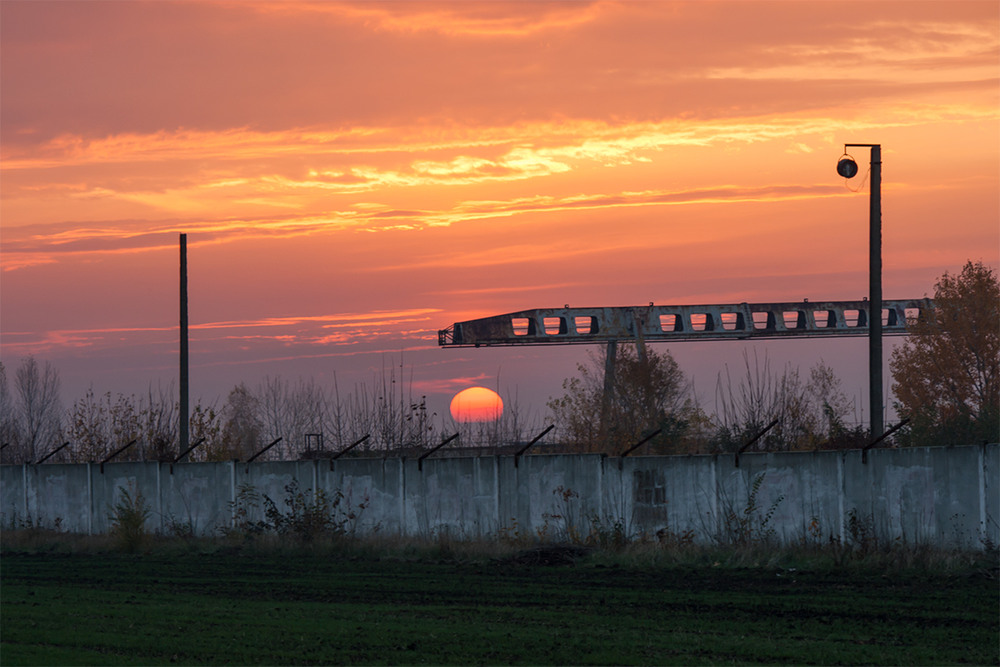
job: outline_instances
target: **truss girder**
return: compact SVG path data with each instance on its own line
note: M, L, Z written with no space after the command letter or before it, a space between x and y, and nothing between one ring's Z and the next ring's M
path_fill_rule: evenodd
M793 337L831 337L860 336L869 334L869 304L867 300L812 302L807 300L799 302L747 303L715 305L656 305L624 307L573 307L532 309L456 323L438 332L439 345L445 347L581 344L631 340L668 341L774 339ZM883 335L906 335L907 322L923 318L933 302L925 299L882 300Z

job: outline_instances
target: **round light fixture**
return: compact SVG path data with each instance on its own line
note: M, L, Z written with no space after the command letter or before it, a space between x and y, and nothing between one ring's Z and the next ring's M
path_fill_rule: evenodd
M853 178L858 172L858 166L854 159L846 154L838 161L837 168L837 173L841 176L848 179Z

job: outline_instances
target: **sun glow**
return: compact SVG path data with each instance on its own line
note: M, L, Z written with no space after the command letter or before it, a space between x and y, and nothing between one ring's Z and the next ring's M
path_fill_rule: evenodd
M454 420L462 423L495 421L501 417L503 410L503 401L497 393L489 389L481 387L471 387L456 394L450 403L450 411Z

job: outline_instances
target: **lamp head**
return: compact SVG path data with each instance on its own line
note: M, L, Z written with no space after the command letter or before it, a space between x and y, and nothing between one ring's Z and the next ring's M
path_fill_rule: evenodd
M837 173L841 176L848 179L853 178L858 172L858 166L854 159L847 154L838 161L837 168Z

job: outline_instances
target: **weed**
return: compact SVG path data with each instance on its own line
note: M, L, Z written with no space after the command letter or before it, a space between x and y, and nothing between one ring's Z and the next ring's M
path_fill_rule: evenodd
M220 527L220 532L228 538L246 541L251 541L258 535L266 531L267 527L265 522L256 518L260 513L260 509L262 497L253 485L245 482L239 485L234 500L228 503L231 517L231 525Z
M694 530L688 529L678 533L670 529L668 525L656 531L655 535L658 543L664 547L669 548L687 548L694 544L696 535Z
M765 475L763 471L754 478L746 503L742 509L738 511L731 507L723 514L724 526L723 541L733 545L771 544L776 536L776 531L770 524L771 520L779 505L785 498L780 494L761 516L758 497Z
M851 508L847 514L847 528L846 545L849 550L861 558L878 549L878 539L874 524L873 514L861 515L856 508Z
M12 506L10 515L0 514L0 523L6 524L6 529L12 531L31 531L62 532L62 517L57 517L50 523L43 517L33 517L29 514L23 516Z
M128 553L133 553L141 548L148 538L148 533L145 525L152 512L147 502L135 483L130 481L126 487L118 487L118 499L111 511L109 518L111 525L111 532L120 547Z
M220 532L225 536L249 542L264 534L273 534L290 537L301 543L310 543L322 536L335 538L354 534L362 512L368 507L367 497L355 508L346 506L344 494L338 490L331 494L322 489L302 491L297 480L293 479L284 489L286 495L283 501L285 509L281 509L268 495L259 493L250 483L240 484L236 497L229 505L232 518L231 526L221 528Z
M581 543L583 539L577 527L577 523L575 519L576 511L575 506L580 497L578 492L560 485L553 490L553 494L558 498L557 502L559 506L558 512L542 513L544 522L542 527L537 529L539 540L543 542L553 536L559 541L574 543ZM556 526L555 530L550 537L550 521L554 522Z
M166 517L167 529L167 533L173 537L188 541L193 539L195 535L195 530L194 525L191 520L184 521L171 514Z
M586 539L586 544L615 551L619 551L625 548L630 542L624 518L619 518L606 517L603 521L598 515L591 515L590 520L590 531Z
M807 533L810 540L814 543L818 543L822 537L822 529L819 518L816 516L812 516L807 527Z
M333 513L344 497L338 489L331 497L322 489L302 491L295 479L283 488L286 494L284 502L288 512L281 512L270 497L264 495L265 516L268 526L279 535L290 535L302 542L311 542L321 535L339 535L345 532L346 518L339 520Z
M500 526L497 532L497 540L501 543L505 544L518 545L524 544L528 540L521 530L516 518L511 517L509 524L505 524Z

